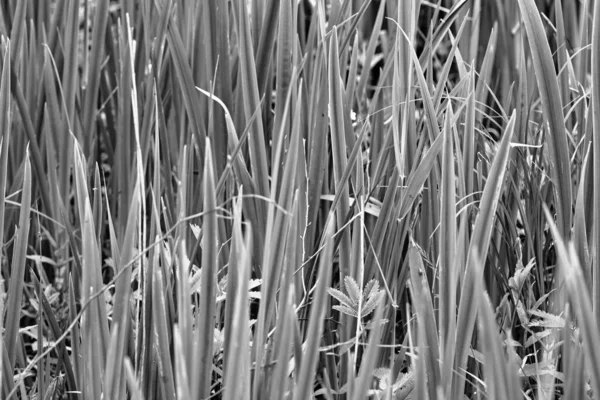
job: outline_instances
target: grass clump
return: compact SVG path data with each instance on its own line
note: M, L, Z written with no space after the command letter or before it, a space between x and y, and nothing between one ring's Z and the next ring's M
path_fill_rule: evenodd
M208 1L8 0L0 3L0 397L8 399L367 399L503 399L600 398L600 356L595 346L599 337L600 293L597 254L600 244L600 118L600 1L554 2L541 8L534 0L486 3L481 1L221 0Z

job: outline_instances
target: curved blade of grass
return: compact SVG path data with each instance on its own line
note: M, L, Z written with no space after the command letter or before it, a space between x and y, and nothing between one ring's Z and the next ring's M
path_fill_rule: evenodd
M561 234L567 238L570 237L572 213L572 188L571 181L569 149L560 93L559 86L550 49L540 15L533 0L518 0L526 30L533 60L538 87L542 103L543 113L548 125L548 132L547 136L550 153L550 174L554 186L555 200L557 204L556 212L559 217L558 224Z
M29 219L31 203L31 168L29 158L29 152L27 151L24 162L23 184L22 191L19 224L16 234L16 240L13 248L10 279L9 279L7 296L4 341L8 357L9 365L3 367L13 370L16 356L21 313L21 304L23 296L24 278L26 263L27 248L30 225Z

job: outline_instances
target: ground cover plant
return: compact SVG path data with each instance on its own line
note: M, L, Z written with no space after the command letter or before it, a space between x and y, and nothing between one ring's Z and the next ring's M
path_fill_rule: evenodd
M468 399L600 399L600 286L597 251L600 247L600 1L238 0L191 1L5 0L0 1L0 397L4 399Z

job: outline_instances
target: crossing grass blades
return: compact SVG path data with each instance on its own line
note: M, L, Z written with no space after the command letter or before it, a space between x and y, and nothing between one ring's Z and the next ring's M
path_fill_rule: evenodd
M590 1L246 0L182 1L5 0L0 2L0 397L4 399L349 399L600 399L600 282L597 263L600 246L600 1Z

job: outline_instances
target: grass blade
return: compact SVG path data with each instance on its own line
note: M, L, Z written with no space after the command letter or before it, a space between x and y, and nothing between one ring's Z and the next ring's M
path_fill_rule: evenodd
M29 158L29 153L27 152L24 162L23 187L19 220L19 224L16 235L16 241L13 249L10 280L8 286L6 309L7 313L5 323L4 343L6 348L7 354L8 366L3 366L11 371L14 367L17 349L21 312L21 302L23 297L24 279L26 264L27 247L30 224L31 190L31 168Z
M320 339L324 323L323 319L325 315L328 303L327 298L327 290L330 286L331 270L333 251L333 224L330 224L327 228L325 235L325 246L323 251L320 256L319 271L313 298L306 335L305 349L295 385L293 399L296 400L303 400L311 397L313 390L313 382L319 351Z
M558 225L561 233L566 237L570 237L572 214L572 187L571 180L570 167L569 149L560 93L559 86L550 49L540 15L533 0L518 0L521 13L525 26L533 60L538 87L540 94L544 116L548 127L547 137L550 154L550 175L553 181L557 213L559 217Z
M596 321L600 325L600 272L600 231L600 124L600 0L594 3L593 17L591 51L592 75L592 98L591 111L593 127L592 151L593 159L593 222L593 239L592 249L596 249L592 260L594 265L592 298Z
M203 182L204 188L204 210L205 214L203 219L202 274L202 279L199 310L196 316L196 326L197 332L196 341L198 348L196 361L191 372L196 378L193 384L193 390L194 398L208 398L210 393L213 365L213 346L215 323L215 309L218 263L218 245L217 240L219 235L217 223L214 168L213 159L210 143L207 141Z

